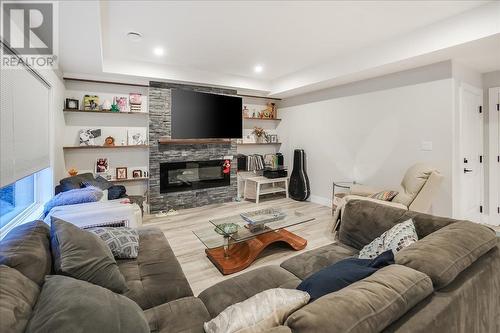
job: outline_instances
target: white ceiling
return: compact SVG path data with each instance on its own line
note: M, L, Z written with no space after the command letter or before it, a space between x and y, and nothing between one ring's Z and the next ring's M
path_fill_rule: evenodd
M74 1L60 2L60 55L62 70L67 73L122 75L227 86L278 94L314 83L317 70L334 77L347 74L320 69L333 63L344 68L343 62L353 57L367 56L366 52L388 45L393 41L412 42L410 37L431 26L463 17L493 3L486 1L462 1L102 1ZM473 58L474 64L480 70L495 67L495 60ZM141 42L132 42L125 35L130 31L140 32L143 36ZM152 49L158 46L165 48L165 56L154 56ZM434 46L451 47L444 40L428 44ZM253 66L260 63L264 68L262 73L254 73ZM318 81L328 81L328 77L318 77ZM500 27L488 27L490 33ZM477 37L470 35L468 41ZM417 54L406 54L408 58Z

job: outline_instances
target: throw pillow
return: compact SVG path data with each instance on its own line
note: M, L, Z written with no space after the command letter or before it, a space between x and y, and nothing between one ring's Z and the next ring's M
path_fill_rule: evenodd
M255 295L242 302L231 305L210 321L204 324L205 333L231 333L236 332L241 333L260 332L283 324L287 317L292 313L309 302L309 296L306 292L290 289L275 288L266 290Z
M39 294L39 288L37 284L29 279L17 270L1 264L0 269L0 277L1 281L0 286L0 332L24 333L25 329L32 312L32 309L35 304Z
M51 209L55 207L60 206L78 204L90 202L95 202L100 200L103 195L102 190L94 187L86 187L88 188L75 189L60 193L53 197L49 202L45 204L44 211L45 216Z
M392 199L399 193L396 191L381 191L370 196L370 198L372 198L384 201L392 201Z
M51 225L51 246L54 259L54 268L56 273L69 276L95 284L109 289L118 293L122 293L128 290L125 280L118 268L115 260L111 251L108 247L97 235L81 229L72 224L53 217Z
M126 192L126 188L122 185L114 185L108 188L108 199L111 200L119 199L125 196Z
M115 258L124 259L133 259L137 258L139 249L139 237L137 232L135 229L124 227L97 227L95 228L87 229L87 231L94 233L102 239L110 249Z
M100 176L99 176L94 179L90 180L86 180L82 181L83 188L84 187L89 187L91 186L96 187L102 190L106 190L110 187L114 185L113 184L104 178Z
M391 250L384 252L374 259L368 259L348 258L340 261L330 266L324 268L302 281L296 289L307 292L310 296L311 302L327 294L337 291L371 275L379 269L394 263L394 255Z
M45 332L57 333L78 332L109 332L132 333L143 333L150 332L149 326L142 310L135 302L124 296L116 294L104 288L86 282L63 276L47 276L38 300L33 310L33 314L27 325L26 333Z
M367 245L362 248L359 254L359 259L371 259L376 257L383 252L390 249L395 254L402 249L418 241L418 237L412 219L407 220L407 221L397 224Z

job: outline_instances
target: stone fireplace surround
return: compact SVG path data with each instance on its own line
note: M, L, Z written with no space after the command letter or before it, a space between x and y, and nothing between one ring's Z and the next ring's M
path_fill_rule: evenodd
M234 90L213 87L195 86L151 81L149 89L149 168L150 172L149 181L149 196L150 212L154 213L162 210L192 208L205 205L232 201L237 195L237 180L236 139L228 143L202 144L159 144L159 138L171 136L171 88L187 89L202 92L226 94L234 95L238 92ZM225 158L232 155L230 178L230 185L228 186L169 193L160 193L160 163L227 159Z

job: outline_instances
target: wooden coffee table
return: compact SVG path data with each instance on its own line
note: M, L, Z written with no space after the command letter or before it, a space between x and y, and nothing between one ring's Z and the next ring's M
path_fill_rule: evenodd
M307 244L307 240L285 229L285 228L308 222L313 221L313 217L307 216L296 210L282 210L285 217L279 220L267 223L262 227L252 229L248 228L248 224L240 215L236 215L223 218L210 220L209 226L200 230L192 231L206 247L205 252L207 256L222 274L226 275L238 272L250 266L256 259L263 250L271 244L278 242L283 242L287 244L294 250L301 250L305 248ZM231 234L224 233L218 226L225 223L233 223L238 225L238 232Z

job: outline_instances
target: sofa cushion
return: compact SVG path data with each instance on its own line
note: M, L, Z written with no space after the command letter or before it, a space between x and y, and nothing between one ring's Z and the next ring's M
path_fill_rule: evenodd
M354 249L338 243L333 243L298 255L284 261L281 265L281 267L292 273L301 280L303 280L314 273L343 259L357 255L358 251Z
M466 221L461 221L445 227L431 234L396 254L396 263L410 267L425 273L432 279L435 288L438 289L447 285L455 279L457 275L469 266L485 253L497 245L497 240L495 232L486 226Z
M109 332L132 333L144 333L149 332L149 327L143 312L136 303L125 297L93 284L68 277L55 275L47 276L38 300L33 310L33 314L27 326L26 333L45 332L57 333L78 332Z
M219 313L231 305L245 300L262 291L273 288L283 288L294 289L301 281L291 273L277 266L264 266L218 283L200 293L199 297L203 302L212 317L216 317Z
M393 251L389 250L372 259L366 259L350 258L342 260L315 273L303 281L299 285L297 289L307 292L310 296L311 302L325 295L339 290L348 286L353 283L369 276L381 268L394 263L394 256Z
M39 294L39 286L18 271L5 265L0 265L0 332L23 333L32 312L32 309L35 304Z
M203 323L210 320L210 316L202 301L195 297L190 296L171 301L167 303L153 307L144 311L144 313L148 321L151 333L168 333L172 332L183 333L204 333Z
M398 265L391 265L381 269L372 275L341 290L324 296L314 302L309 304L290 315L285 323L295 333L308 332L333 332L354 333L379 332L425 298L431 294L433 290L430 278L422 273L407 267Z
M431 233L449 224L457 222L457 220L429 215L387 206L382 204L365 200L350 200L345 204L338 234L339 240L344 244L359 250L386 231L400 223L412 218L419 240Z
M103 191L96 187L87 187L85 188L75 189L60 193L55 196L49 201L45 204L44 209L44 214L48 214L54 207L78 204L92 202L96 202L100 200L103 196Z
M205 333L247 333L258 332L282 325L286 319L290 314L308 303L309 299L309 294L305 292L291 289L273 288L261 292L253 296L242 302L237 303L230 306L223 311L216 317L204 324Z
M39 285L42 285L45 275L50 274L52 267L52 259L50 249L50 227L42 221L34 221L17 226L11 230L0 242L0 265L5 265L14 268Z
M139 239L139 246L138 257L135 259L118 259L117 262L119 269L124 277L129 290L124 294L133 300L137 303L144 309L148 309L153 307L183 297L194 296L180 265L162 231L158 229L151 228L149 229L138 229Z
M72 224L53 217L51 225L51 246L54 259L54 268L56 273L66 275L98 285L109 289L120 294L128 290L124 279L108 246L96 235L90 232L80 229Z

